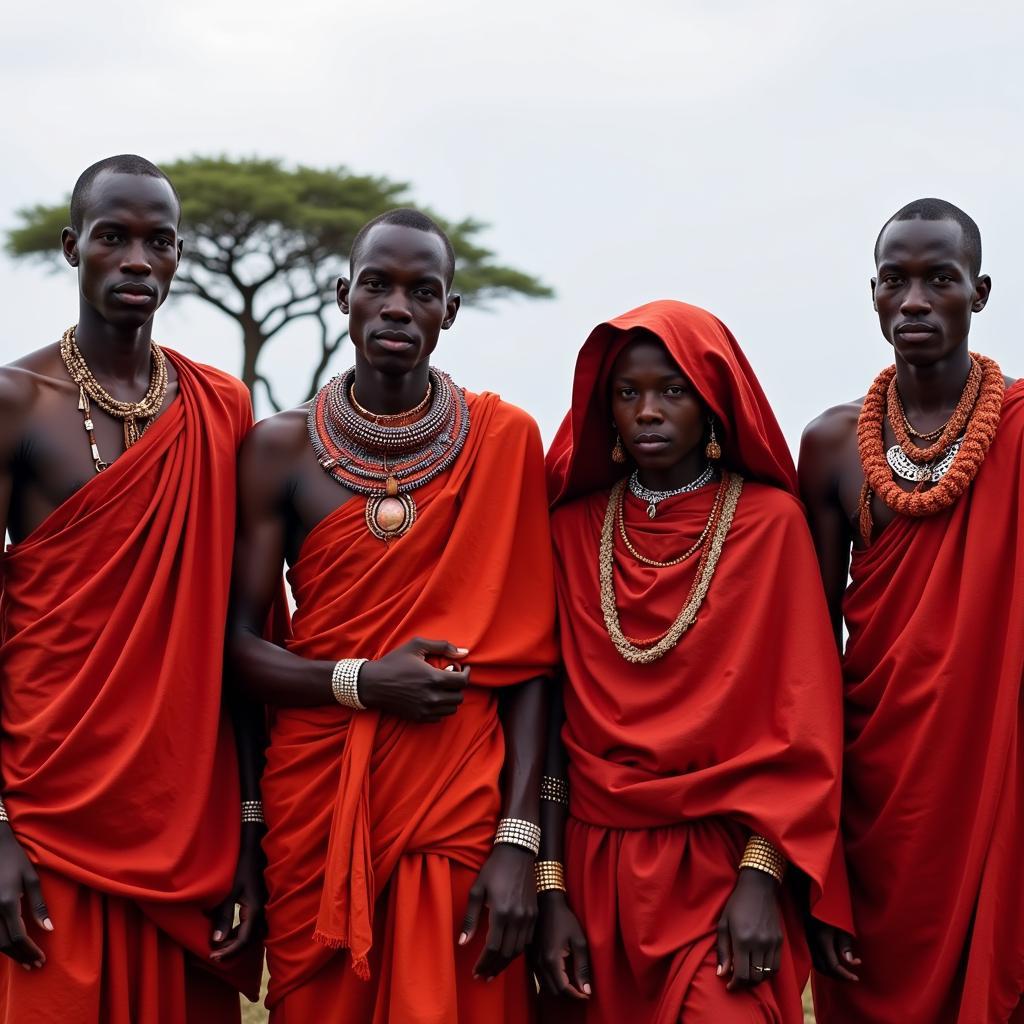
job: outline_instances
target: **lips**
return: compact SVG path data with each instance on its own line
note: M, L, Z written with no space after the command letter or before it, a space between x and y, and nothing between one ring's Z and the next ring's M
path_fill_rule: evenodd
M932 325L925 322L906 322L896 327L895 332L900 338L910 340L923 340L938 332L936 328Z
M416 345L416 340L404 331L384 330L373 333L373 340L382 347L394 351L402 351Z
M114 293L120 301L130 305L141 305L152 301L155 296L155 291L151 286L140 283L127 283L119 285L114 288Z

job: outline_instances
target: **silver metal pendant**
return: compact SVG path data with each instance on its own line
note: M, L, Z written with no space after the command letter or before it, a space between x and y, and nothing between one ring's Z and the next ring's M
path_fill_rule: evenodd
M946 449L941 458L929 463L919 464L910 459L899 444L889 448L886 454L887 462L895 475L907 481L918 483L923 481L936 483L942 479L950 469L963 441L961 436Z
M657 508L656 504L652 502L647 507L647 514L650 519L654 519L656 515Z

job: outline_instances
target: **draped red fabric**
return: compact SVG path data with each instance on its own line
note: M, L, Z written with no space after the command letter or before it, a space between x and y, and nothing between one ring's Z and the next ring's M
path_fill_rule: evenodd
M549 487L554 495L573 495L589 480L598 491L560 504L552 519L567 718L563 736L569 757L570 813L566 849L569 896L592 945L595 995L584 1007L561 1002L548 1019L609 1023L631 1019L650 1022L758 1020L801 1021L800 993L810 968L799 919L788 893L783 898L786 939L782 971L752 993L729 995L714 973L715 931L749 833L764 834L809 880L814 905L830 872L843 876L837 841L841 743L839 666L809 531L793 489L793 466L765 398L728 332L710 315L680 303L656 303L596 329L580 353L572 411L549 458ZM777 487L747 479L712 584L697 621L670 653L651 665L634 665L621 658L607 635L600 603L598 549L613 467L601 464L610 444L605 395L611 363L625 342L624 331L640 326L654 332L725 424L727 468L777 482ZM634 559L615 535L615 587L623 630L628 636L657 637L677 615L696 571L696 558L670 568L652 568ZM668 560L692 545L708 520L717 484L661 502L653 521L640 501L627 494L624 520L634 546L651 559ZM831 920L849 926L841 904Z
M611 487L623 472L610 458L614 435L606 381L612 365L629 340L628 333L641 328L661 338L725 430L720 440L725 462L749 479L776 485L797 494L796 472L784 437L753 370L726 325L704 309L674 300L659 300L642 306L594 328L580 351L575 368L571 409L562 422L546 456L549 496L553 503Z
M470 981L471 962L454 946L466 892L491 847L500 807L499 779L505 747L496 708L496 689L551 673L556 659L553 580L540 439L532 419L490 394L468 395L471 425L465 448L451 469L415 492L418 516L408 534L386 545L366 530L363 499L353 498L321 521L309 534L289 575L297 604L289 649L308 658L378 657L415 636L446 640L469 649L470 685L460 711L439 723L422 725L371 711L353 713L339 706L276 711L263 789L267 821L271 988L268 1001L277 1021L303 1020L303 1008L331 1001L330 1019L445 1024L487 1019L517 1021L527 1012L522 961L489 985ZM415 948L415 956L398 957L402 948Z
M822 1020L834 1022L998 1024L1024 1012L1024 883L1024 702L1024 381L1007 388L997 436L970 490L948 511L922 519L896 518L865 551L854 555L844 612L850 635L844 659L846 740L843 827L862 965L860 985L844 986L816 979L815 994Z
M236 379L167 350L179 380L179 395L130 450L73 494L24 540L6 550L0 616L0 671L5 682L0 697L0 759L4 796L15 833L35 863L111 908L123 901L204 964L208 964L210 923L205 915L230 889L238 851L239 789L231 724L221 705L223 645L235 517L235 453L252 420L248 394ZM255 998L259 987L259 952L225 968L235 984ZM75 975L75 965L50 963L31 979L36 991L53 979L52 1012L62 1005L61 973ZM8 1015L24 980L20 968L3 958ZM49 905L56 929L71 928L73 912ZM86 961L99 955L84 938L67 953ZM51 939L44 933L35 938L45 952ZM93 938L105 942L101 927Z

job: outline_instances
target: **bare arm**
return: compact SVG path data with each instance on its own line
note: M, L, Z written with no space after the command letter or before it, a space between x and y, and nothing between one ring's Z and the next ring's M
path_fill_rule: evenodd
M501 972L521 953L532 938L537 911L533 853L524 847L502 843L494 846L471 891L459 941L464 945L475 933L483 906L489 909L489 924L486 945L475 967L475 976L489 979ZM539 823L539 796L547 707L547 682L542 679L535 679L519 685L501 694L499 707L505 739L504 787L503 816Z
M591 993L589 951L584 933L568 902L566 893L553 889L539 895L538 943L535 952L538 977L547 991L579 1000L588 999ZM567 782L567 759L561 735L565 717L561 684L551 687L550 709L546 727L545 776ZM540 860L564 862L564 831L568 808L561 801L544 799L540 805L542 835ZM570 981L570 958L572 977Z
M842 650L842 601L846 589L850 564L852 536L847 515L841 503L839 488L843 448L848 444L850 427L848 407L840 407L825 413L806 428L802 438L799 461L799 483L818 560L837 647Z
M36 923L46 931L53 931L53 926L41 890L38 876L9 823L0 824L0 951L28 969L43 967L46 959L45 954L27 935L22 913L24 900ZM26 376L6 369L0 369L0 540L5 536L10 514L14 482L14 466L24 424L33 400L34 388ZM11 685L5 678L3 685Z

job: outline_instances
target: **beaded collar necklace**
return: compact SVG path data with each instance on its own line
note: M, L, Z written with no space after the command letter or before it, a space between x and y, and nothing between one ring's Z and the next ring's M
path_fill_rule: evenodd
M317 394L310 406L307 422L311 443L321 467L342 486L367 497L365 514L368 530L384 541L404 535L416 520L417 508L410 492L433 479L452 465L463 448L469 429L469 412L464 393L446 373L430 367L427 399L421 417L408 424L389 425L373 414L361 415L352 399L355 374L354 367L331 379ZM390 418L402 420L412 412Z
M694 491L704 486L712 480L714 473L714 467L710 462L701 474L694 480L687 484L677 488L663 491L649 489L640 482L637 469L633 471L628 478L629 491L640 500L648 503L647 510L648 517L652 519L656 516L657 506L660 502L669 498Z

